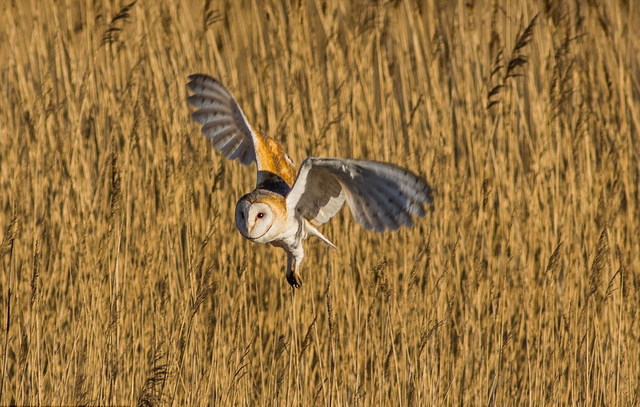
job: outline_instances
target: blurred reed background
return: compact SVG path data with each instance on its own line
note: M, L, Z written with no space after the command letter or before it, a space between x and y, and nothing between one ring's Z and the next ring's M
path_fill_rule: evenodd
M5 1L0 8L0 314L0 404L277 405L325 406L428 405L638 405L640 394L640 7L635 1L325 1L83 1ZM360 229L346 209L322 230L340 249L331 250L313 240L308 246L301 291L293 291L284 280L282 251L245 241L235 229L232 212L238 197L253 188L254 172L213 152L188 115L186 76L197 71L217 76L236 96L253 125L279 140L297 164L309 155L365 158L394 162L427 178L435 190L435 206L411 229L380 235Z

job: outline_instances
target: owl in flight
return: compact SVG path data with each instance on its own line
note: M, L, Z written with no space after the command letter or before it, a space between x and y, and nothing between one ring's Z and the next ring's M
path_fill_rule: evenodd
M302 282L299 272L304 255L303 240L313 235L333 248L337 247L319 231L318 227L331 219L346 202L357 222L367 229L382 232L388 229L397 230L401 225L412 226L412 216L425 216L423 205L432 202L431 189L425 181L408 171L390 164L363 160L311 157L304 160L298 171L291 160L274 139L254 130L231 94L219 81L207 75L195 74L189 76L188 88L195 93L188 97L188 102L198 109L192 115L192 119L202 125L202 133L211 140L213 147L227 158L248 165L256 161L257 171L257 184L254 190L240 198L235 208L235 222L240 233L251 242L266 243L283 248L287 255L286 280L295 288L299 288Z

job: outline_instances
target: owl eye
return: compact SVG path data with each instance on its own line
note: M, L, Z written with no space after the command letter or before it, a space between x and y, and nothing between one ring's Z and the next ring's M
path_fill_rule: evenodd
M264 217L264 213L263 212L259 212L257 215L257 218L262 218Z

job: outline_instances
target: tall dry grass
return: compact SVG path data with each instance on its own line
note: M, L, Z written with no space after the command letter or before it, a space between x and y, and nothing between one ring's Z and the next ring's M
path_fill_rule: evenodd
M0 404L276 405L331 406L380 405L638 405L640 397L640 8L635 1L393 1L387 2L281 1L24 1L0 5L0 259ZM254 125L280 140L297 163L309 155L370 158L398 163L426 177L435 189L435 206L414 228L381 235L363 231L345 210L322 230L340 247L336 252L310 241L304 268L305 287L293 292L283 278L283 252L247 242L235 230L232 211L238 197L252 188L254 171L223 160L208 145L188 116L186 75L201 71L219 77L235 94Z

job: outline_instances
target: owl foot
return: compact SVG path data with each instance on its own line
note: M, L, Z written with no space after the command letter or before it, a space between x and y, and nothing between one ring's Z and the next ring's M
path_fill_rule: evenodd
M287 272L286 277L287 281L292 287L296 288L300 288L302 284L302 280L299 274L295 272L291 271L292 272Z

